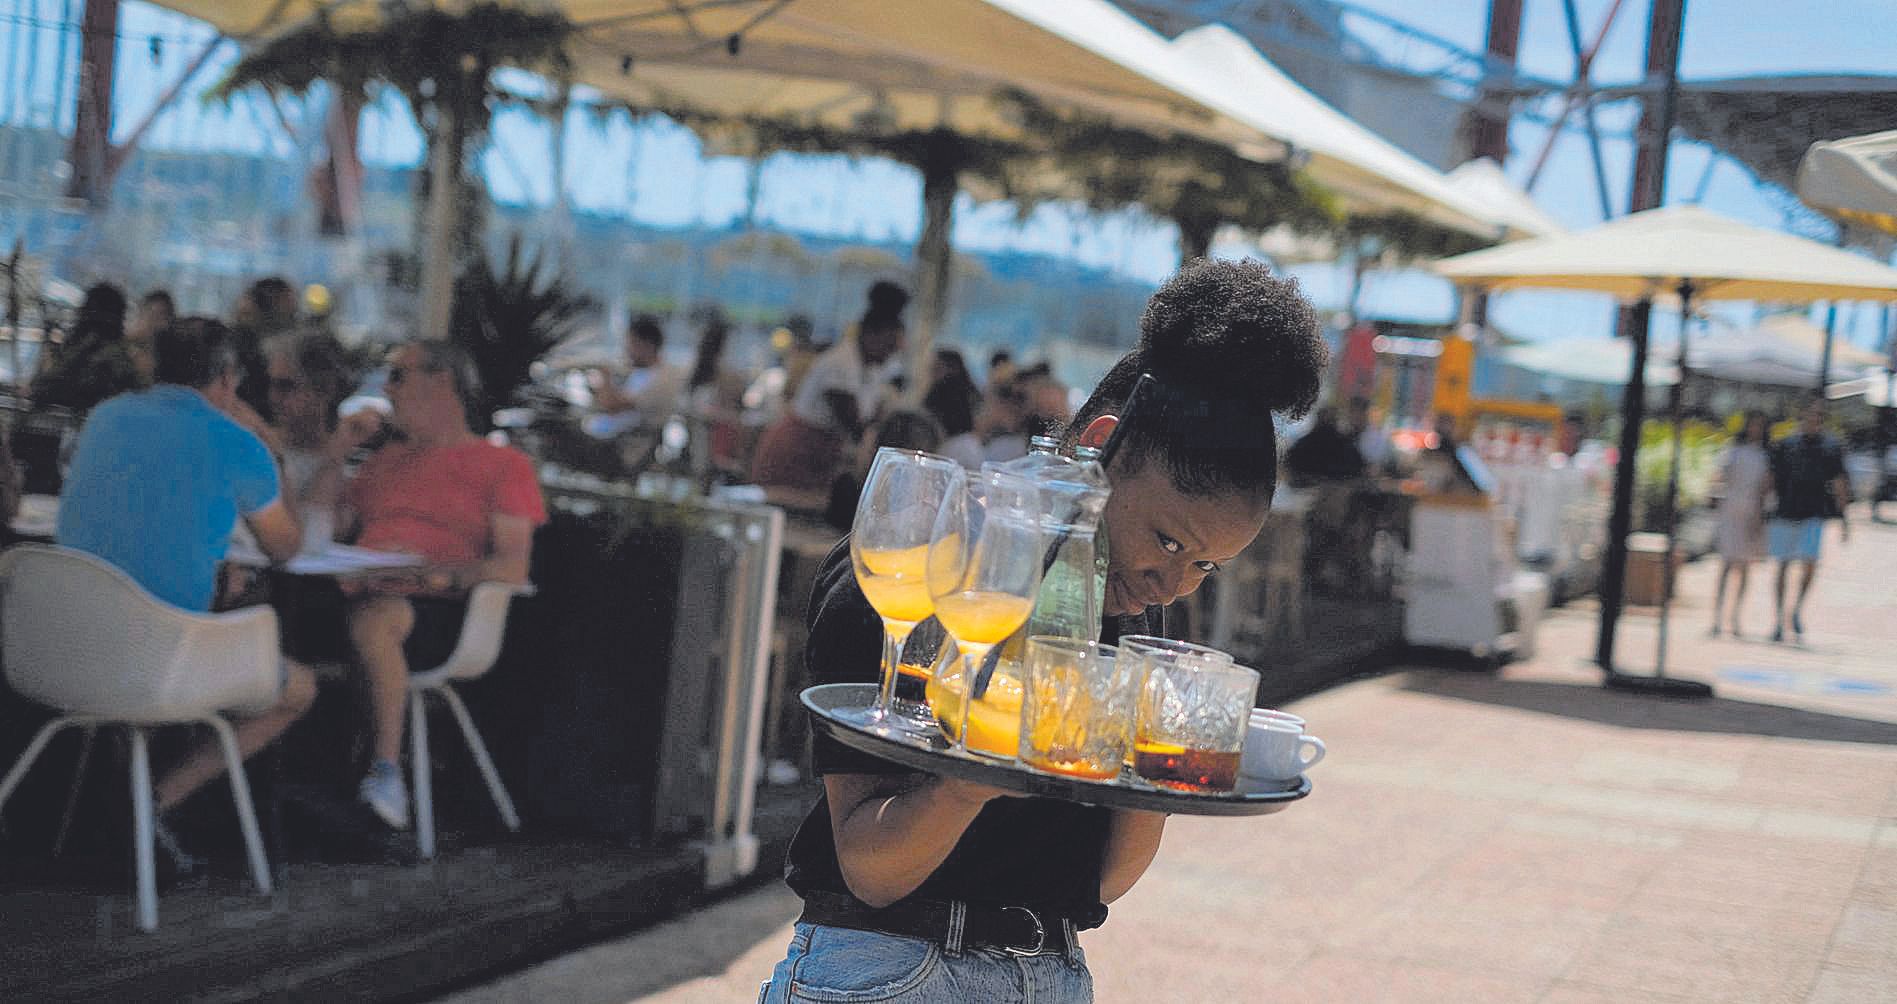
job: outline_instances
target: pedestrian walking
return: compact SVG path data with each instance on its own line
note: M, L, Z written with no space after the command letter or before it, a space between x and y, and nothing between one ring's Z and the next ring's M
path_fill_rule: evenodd
M1766 449L1770 426L1762 412L1747 412L1737 437L1724 454L1718 471L1722 489L1716 528L1716 545L1722 563L1717 584L1710 634L1720 635L1722 615L1735 639L1741 635L1739 618L1747 588L1750 565L1766 557L1766 505L1772 490L1771 465ZM1729 581L1736 579L1736 588L1729 613L1725 604Z
M1786 598L1788 574L1794 564L1802 571L1789 619L1795 640L1803 640L1802 610L1814 579L1820 554L1823 525L1827 517L1840 520L1841 540L1848 543L1850 530L1845 512L1849 499L1849 488L1840 445L1824 433L1825 404L1816 398L1803 407L1800 431L1775 443L1771 453L1772 476L1777 504L1769 528L1769 546L1772 557L1778 564L1775 587L1775 625L1772 641L1783 641L1786 622Z

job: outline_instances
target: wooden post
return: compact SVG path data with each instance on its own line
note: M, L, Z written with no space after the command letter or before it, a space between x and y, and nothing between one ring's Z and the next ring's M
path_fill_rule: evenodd
M102 209L109 199L111 170L110 159L119 0L86 0L82 20L78 87L76 91L76 120L68 157L70 171L66 191L67 197L84 201L93 212Z
M952 224L960 161L959 139L945 132L934 137L919 166L923 179L921 232L915 252L917 315L909 340L906 398L919 401L927 389L922 386L933 344L945 323L950 300L953 272Z
M417 320L419 337L432 339L448 339L457 256L454 244L457 212L456 199L460 188L459 171L461 134L451 102L438 102L438 118L429 152L429 186L420 276L420 311Z

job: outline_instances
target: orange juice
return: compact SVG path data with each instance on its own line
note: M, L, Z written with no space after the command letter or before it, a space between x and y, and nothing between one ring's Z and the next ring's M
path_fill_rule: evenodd
M1017 755L1023 690L1020 681L996 672L983 698L975 702L973 716L968 725L967 746L971 749L1011 759ZM961 723L963 699L961 694L951 692L939 677L932 677L927 686L927 700L946 734L952 739Z
M957 593L936 597L935 614L949 634L959 642L975 646L985 646L1001 642L1016 631L1026 622L1033 605L1031 600L1002 592L979 590L965 590Z
M905 579L889 576L859 576L858 584L871 605L880 615L891 620L915 624L929 617L934 605L925 582L920 579Z
M928 618L933 610L933 603L927 587L927 544L901 549L860 549L856 568L858 584L874 609L886 619L914 624Z

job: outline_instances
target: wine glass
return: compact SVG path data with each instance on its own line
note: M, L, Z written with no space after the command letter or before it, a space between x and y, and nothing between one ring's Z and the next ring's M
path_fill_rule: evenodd
M1042 495L1033 480L991 469L966 478L960 491L951 493L938 514L928 557L928 582L936 618L956 644L962 663L959 671L945 666L929 682L929 699L937 717L949 731L955 749L1012 759L1018 746L1020 695L984 693L983 664L990 650L1022 627L1032 610L1043 576Z
M964 473L955 460L925 453L884 447L877 451L860 496L851 536L851 555L858 585L883 622L884 641L879 694L876 704L856 718L854 723L884 737L930 739L936 731L919 694L912 703L897 694L903 644L918 623L931 615L934 604L927 585L927 558L938 511L946 499L959 492Z

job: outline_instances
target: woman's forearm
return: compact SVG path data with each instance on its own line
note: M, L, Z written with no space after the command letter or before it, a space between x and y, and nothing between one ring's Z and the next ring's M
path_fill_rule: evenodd
M825 780L840 870L853 895L872 907L887 906L914 891L943 863L987 801L999 793L991 789L919 774L884 777L865 775L829 775Z
M1114 810L1103 859L1100 893L1101 903L1111 903L1129 891L1151 864L1161 844L1166 817L1164 813L1123 810Z

